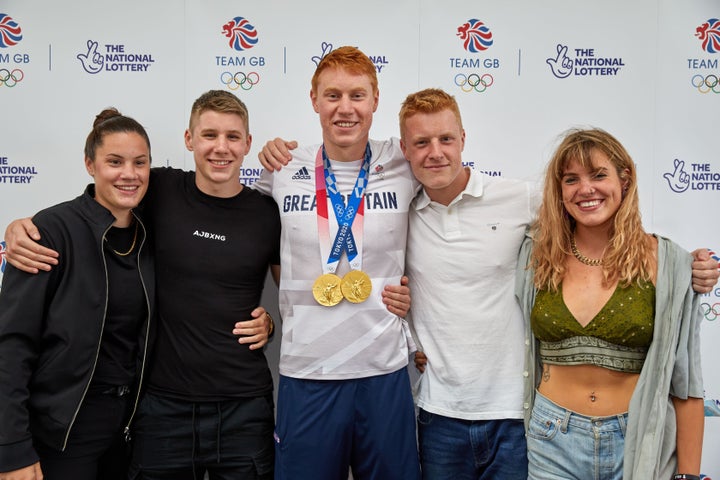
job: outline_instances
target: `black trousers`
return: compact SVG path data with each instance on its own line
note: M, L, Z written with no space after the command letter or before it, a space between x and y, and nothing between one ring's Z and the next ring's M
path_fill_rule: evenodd
M274 454L274 408L272 396L241 398L219 402L188 402L147 393L142 398L133 423L133 450L129 478L135 480L202 480L206 473L210 480L271 480L273 476Z
M128 449L123 439L122 431L128 416L128 408L134 396L130 394L119 397L115 395L94 393L87 395L79 411L71 431L65 451L59 451L35 440L34 446L40 458L40 464L45 480L126 480L129 460Z

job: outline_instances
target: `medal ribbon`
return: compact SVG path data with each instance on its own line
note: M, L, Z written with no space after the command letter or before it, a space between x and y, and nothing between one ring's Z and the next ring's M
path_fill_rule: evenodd
M318 228L320 240L321 256L328 259L323 267L324 273L334 273L336 269L343 252L346 251L352 269L361 269L362 263L362 257L360 249L363 231L364 193L367 185L371 151L369 142L366 146L364 159L346 206L338 189L335 177L332 171L332 166L322 145L316 156L315 171L317 214ZM330 244L329 224L327 203L329 197L338 225L338 230L333 241ZM360 242L355 241L356 234Z

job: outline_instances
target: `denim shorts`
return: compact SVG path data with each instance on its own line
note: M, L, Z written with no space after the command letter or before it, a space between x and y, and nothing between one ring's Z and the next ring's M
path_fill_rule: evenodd
M627 413L604 417L588 417L561 407L537 392L528 429L527 438L528 462L528 480L535 480L622 480L623 472L624 442L627 422Z

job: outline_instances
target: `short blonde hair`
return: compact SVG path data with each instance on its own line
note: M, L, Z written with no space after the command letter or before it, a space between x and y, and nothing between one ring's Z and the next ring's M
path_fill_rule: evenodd
M249 135L249 113L245 104L237 97L232 93L222 90L211 90L204 93L194 101L191 109L191 113L189 121L189 128L191 132L194 125L201 114L206 111L213 111L223 113L235 114L241 117L245 125L246 131Z
M461 130L462 128L462 120L458 105L454 97L441 89L429 88L408 95L402 104L399 114L399 121L401 137L404 141L405 137L405 123L409 117L419 113L431 114L446 110L450 110L455 115Z

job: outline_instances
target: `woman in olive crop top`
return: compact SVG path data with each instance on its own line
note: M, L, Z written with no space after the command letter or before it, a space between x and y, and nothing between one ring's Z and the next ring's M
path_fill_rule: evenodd
M543 200L537 221L532 230L533 243L530 265L534 272L535 300L530 317L533 334L538 341L537 351L542 367L528 430L529 479L622 479L626 434L632 416L631 401L653 343L667 331L656 326L656 283L658 272L658 238L643 231L640 215L635 165L623 146L614 137L601 130L571 130L563 139L547 168ZM679 395L674 385L654 394L668 397L668 407L675 410L677 435L664 441L675 443L676 478L699 478L703 433L703 407L701 374L682 372L697 381ZM643 466L645 479L655 478L655 471ZM690 356L697 360L698 352L679 352L680 357ZM669 354L681 343L671 340ZM677 377L674 370L667 375Z

